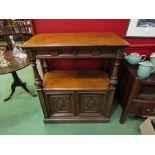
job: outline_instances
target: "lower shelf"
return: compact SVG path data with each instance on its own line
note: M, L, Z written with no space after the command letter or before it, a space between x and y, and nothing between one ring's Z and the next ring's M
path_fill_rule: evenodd
M75 116L73 117L49 117L48 119L44 119L44 122L47 123L106 123L110 122L110 118L100 117L83 117Z
M55 89L64 90L83 90L81 89L90 90L107 90L109 87L109 80L110 82L108 75L104 72L97 70L59 70L53 70L55 71L47 72L44 76L43 85L45 90L46 89L52 89L57 90Z

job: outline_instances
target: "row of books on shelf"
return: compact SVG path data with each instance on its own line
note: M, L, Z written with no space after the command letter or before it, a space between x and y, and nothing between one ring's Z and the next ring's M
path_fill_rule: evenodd
M31 30L30 20L1 20L1 25L2 25L4 30L6 34L15 34L13 33L17 34L19 33L28 34L32 34L32 28ZM1 35L4 33L1 29L0 32Z

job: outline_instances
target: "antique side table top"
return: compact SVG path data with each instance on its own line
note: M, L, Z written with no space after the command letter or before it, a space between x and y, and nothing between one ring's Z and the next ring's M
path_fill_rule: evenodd
M8 54L8 59L6 59L10 62L10 66L2 67L0 67L0 75L3 74L11 73L18 70L22 69L29 65L30 65L30 60L29 62L28 58L20 59L22 58L15 58L12 53L12 51L9 51Z
M35 35L27 41L20 47L25 48L35 48L42 47L40 48L53 47L58 47L63 46L61 47L70 46L109 46L114 46L118 47L123 46L121 47L126 47L130 44L124 40L116 34L112 32L82 32L80 33L55 33L37 34Z

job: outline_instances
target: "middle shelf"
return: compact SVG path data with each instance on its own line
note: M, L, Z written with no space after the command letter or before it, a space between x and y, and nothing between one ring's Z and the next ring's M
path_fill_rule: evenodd
M47 72L44 74L43 83L44 89L63 90L99 90L97 91L104 90L108 90L110 80L108 74L102 71L98 70L52 70L54 71Z

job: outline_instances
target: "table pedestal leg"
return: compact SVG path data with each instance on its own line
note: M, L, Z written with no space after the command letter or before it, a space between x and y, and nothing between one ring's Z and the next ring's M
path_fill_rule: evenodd
M10 96L3 100L5 101L9 100L12 96L14 93L17 86L20 86L21 87L32 96L35 97L38 95L31 93L33 92L30 92L26 86L26 83L21 81L21 80L18 76L16 72L12 72L13 80L13 82L11 86L11 94L9 95Z

